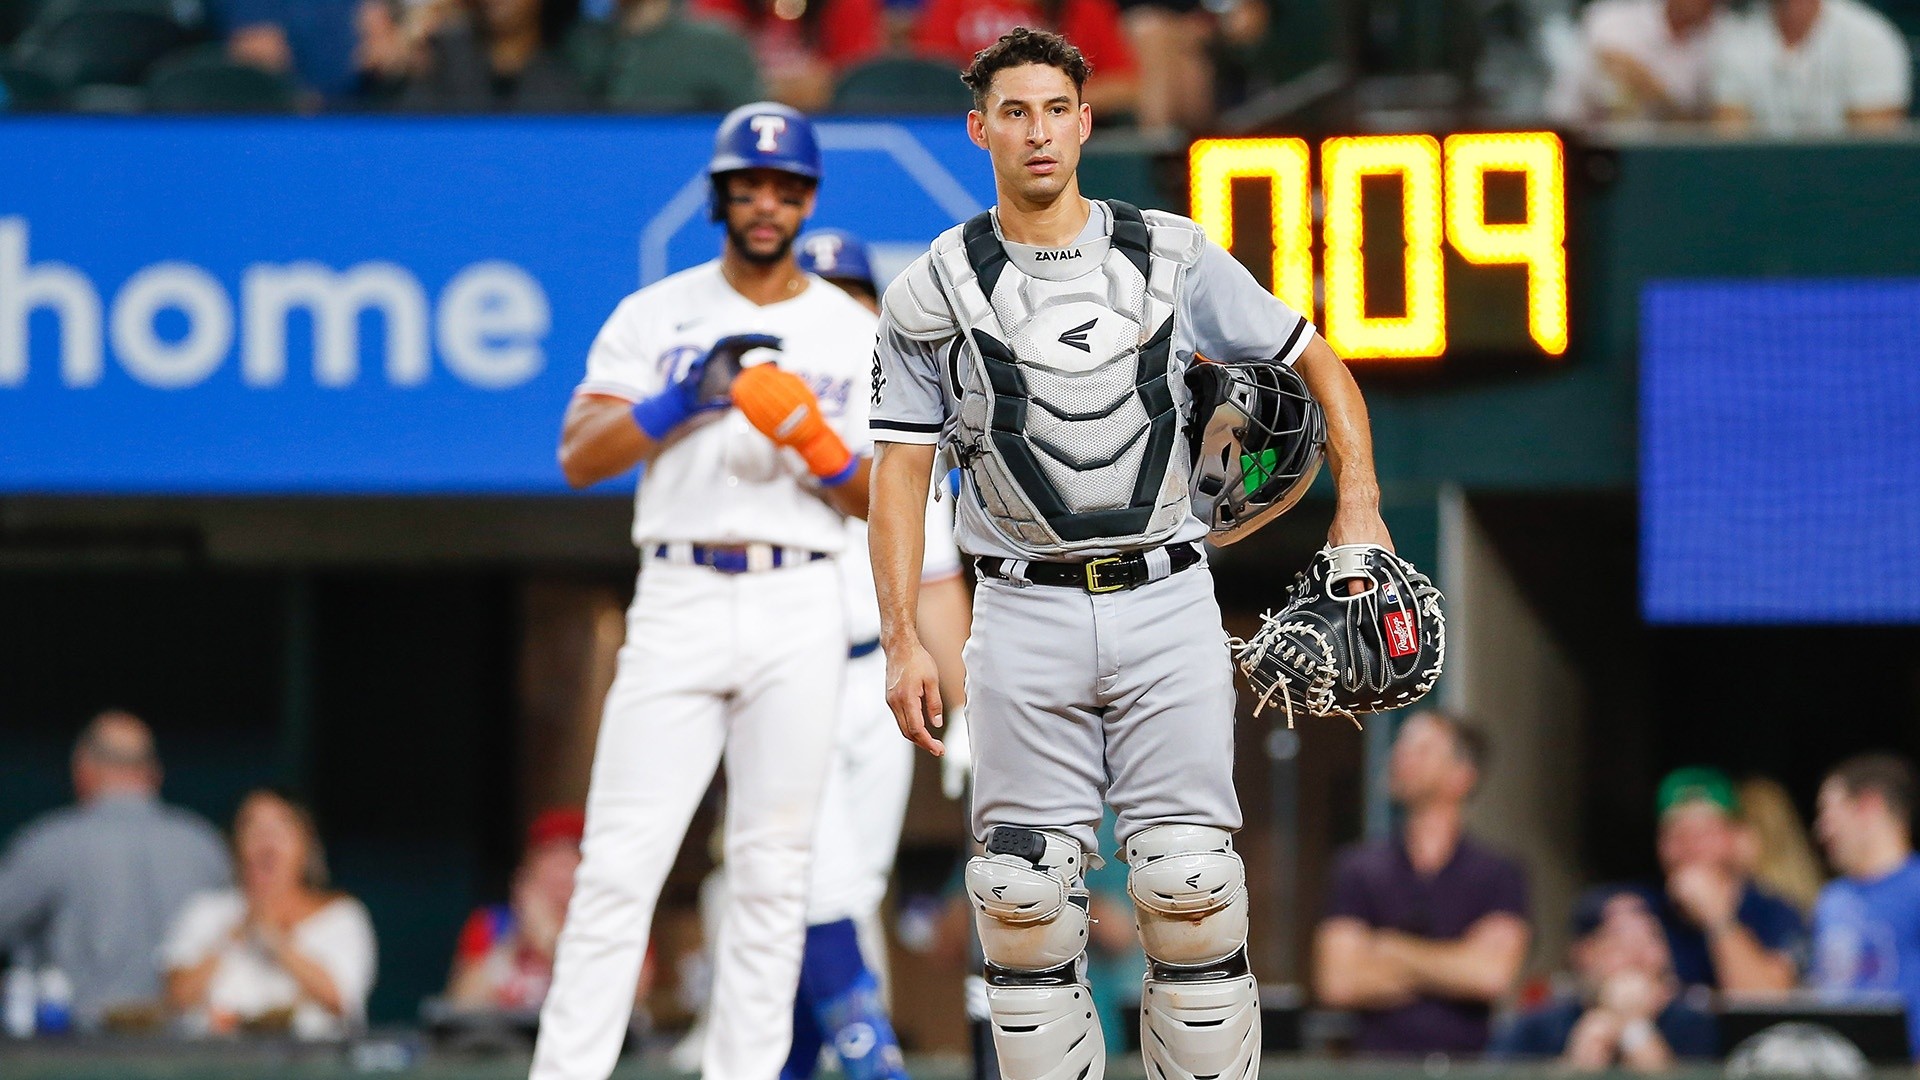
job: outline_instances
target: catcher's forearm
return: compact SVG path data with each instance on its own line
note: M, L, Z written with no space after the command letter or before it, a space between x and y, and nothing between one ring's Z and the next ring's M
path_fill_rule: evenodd
M1296 363L1296 369L1324 413L1327 430L1326 452L1341 506L1371 509L1379 507L1380 493L1374 465L1368 412L1363 396L1346 365L1323 338L1316 334Z
M869 546L881 620L881 640L890 653L899 645L916 642L920 571L924 560L925 518L934 446L884 442L877 444L870 482Z

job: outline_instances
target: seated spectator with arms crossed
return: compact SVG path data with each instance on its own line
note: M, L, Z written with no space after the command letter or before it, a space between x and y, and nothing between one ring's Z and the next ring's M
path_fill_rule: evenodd
M1509 991L1524 961L1530 944L1525 873L1518 864L1474 842L1464 834L1463 807L1478 783L1487 753L1480 734L1442 714L1426 711L1407 720L1393 748L1389 781L1393 800L1405 810L1405 825L1393 839L1363 844L1342 854L1335 868L1331 902L1315 938L1315 981L1322 1004L1361 1012L1356 1050L1378 1054L1475 1053L1486 1047L1492 1003Z
M1814 919L1815 960L1812 981L1817 988L1840 993L1897 993L1906 1007L1911 1047L1920 1052L1920 861L1914 855L1910 822L1915 795L1915 775L1905 760L1875 753L1850 759L1832 771L1820 790L1816 830L1833 866L1843 876L1826 886L1816 905Z
M302 1039L340 1039L364 1026L366 1002L375 978L375 938L366 909L352 896L328 890L324 854L309 812L290 799L273 791L255 790L244 799L235 817L234 840L240 888L200 894L183 910L162 951L168 970L168 998L191 1034L290 1033Z
M1545 102L1549 117L1561 123L1585 123L1612 121L1705 121L1711 117L1710 64L1716 39L1727 20L1718 0L1594 0L1581 10L1579 51L1566 66L1556 71Z
M197 815L160 801L161 768L149 727L130 713L110 710L95 717L80 734L72 754L71 773L76 805L43 815L22 828L0 863L0 950L25 947L40 962L61 970L72 986L74 1025L81 1031L156 1026L163 1017L161 971L155 957L169 925L194 894L229 884L232 872L225 847L213 826Z
M1578 981L1578 995L1555 1000L1517 1016L1497 1033L1489 1051L1496 1057L1558 1058L1568 1068L1592 1071L1615 1069L1637 1072L1661 1071L1682 1059L1709 1059L1719 1053L1715 1018L1686 1001L1674 976L1664 934L1639 892L1618 886L1590 889L1575 905L1570 961Z
M1717 42L1712 63L1712 85L1716 124L1724 133L1799 136L1892 131L1903 126L1911 99L1911 63L1906 40L1887 17L1860 0L1770 0L1732 22L1728 33Z
M1684 986L1703 985L1732 995L1776 993L1794 988L1806 947L1806 930L1801 916L1789 903L1755 885L1746 875L1738 817L1740 809L1731 780L1719 769L1692 767L1676 770L1663 780L1659 793L1658 857L1665 875L1664 888L1643 889L1648 905L1665 929L1676 975Z

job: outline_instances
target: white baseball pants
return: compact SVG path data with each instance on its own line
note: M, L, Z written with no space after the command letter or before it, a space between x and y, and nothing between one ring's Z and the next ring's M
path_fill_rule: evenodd
M553 985L543 1009L531 1080L604 1080L612 1070L630 1020L634 991L660 891L716 767L724 761L729 789L724 848L731 889L715 954L713 999L701 1071L703 1080L774 1080L788 1052L801 953L811 842L837 730L846 647L840 577L831 560L736 576L648 559L628 616L627 636L603 713L589 792L583 858L557 952Z
M845 919L872 920L884 899L898 849L913 776L915 747L902 736L885 699L885 655L877 651L847 662L839 732L817 827L807 906L807 924L817 925Z

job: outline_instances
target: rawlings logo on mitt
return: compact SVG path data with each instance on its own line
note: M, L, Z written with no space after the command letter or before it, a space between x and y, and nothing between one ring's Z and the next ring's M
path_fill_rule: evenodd
M1426 695L1438 679L1444 662L1445 640L1441 595L1430 579L1393 553L1375 545L1344 545L1323 549L1293 584L1284 609L1263 615L1263 626L1251 639L1230 641L1235 664L1258 695L1256 715L1278 700L1286 712L1290 727L1297 710L1311 716L1345 716L1358 724L1359 715L1407 707ZM1358 580L1366 587L1351 593L1349 582Z

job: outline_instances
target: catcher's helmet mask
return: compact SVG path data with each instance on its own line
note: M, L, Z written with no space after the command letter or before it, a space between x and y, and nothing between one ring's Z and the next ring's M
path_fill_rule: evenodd
M724 118L716 132L714 151L707 168L710 185L710 215L715 222L725 220L724 177L732 173L755 169L768 169L802 177L818 184L823 174L821 151L813 125L803 113L777 102L758 102L736 108Z
M1326 431L1324 414L1294 368L1276 361L1228 362L1208 361L1190 365L1185 378L1194 403L1188 435L1194 462L1192 497L1194 513L1209 525L1209 542L1222 547L1238 541L1296 505L1308 490L1323 460Z

